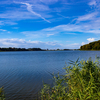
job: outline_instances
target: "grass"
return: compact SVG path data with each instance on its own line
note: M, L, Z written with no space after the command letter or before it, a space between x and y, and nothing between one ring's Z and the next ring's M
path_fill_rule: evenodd
M0 100L5 100L5 95L4 94L3 87L1 87L0 90Z
M44 84L43 88L41 90L41 95L40 99L43 100L100 100L100 63L99 59L95 59L97 60L94 62L93 62L90 57L90 59L86 61L84 60L80 61L78 60L75 62L71 61L69 65L64 68L65 69L65 73L67 74L63 75L59 75L59 74L53 76L54 82L53 86L51 87L50 85L46 84Z

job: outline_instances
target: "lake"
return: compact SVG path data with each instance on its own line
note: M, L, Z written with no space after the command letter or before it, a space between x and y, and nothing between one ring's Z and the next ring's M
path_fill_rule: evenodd
M79 58L81 60L88 60L89 56L90 58L91 56L94 61L96 55L100 57L100 51L23 51L25 52L21 51L23 52L0 52L0 87L4 86L4 89L7 100L31 100L36 99L38 95L37 95L41 88L43 84L43 82L46 83L50 83L51 85L52 81L51 79L52 77L51 73L55 73L55 74L59 72L60 74L64 74L63 66L64 68L66 64L66 63L71 62L68 60L72 60L75 61Z

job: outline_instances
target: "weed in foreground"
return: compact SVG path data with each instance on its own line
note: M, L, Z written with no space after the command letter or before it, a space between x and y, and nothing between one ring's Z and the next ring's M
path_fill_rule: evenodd
M0 100L5 100L5 95L4 94L3 87L1 87L0 90Z
M58 74L57 76L53 76L54 82L54 83L53 87L50 87L50 85L46 84L45 83L41 91L41 100L100 100L100 64L99 60L97 60L94 62L90 59L86 61L84 60L83 60L79 62L78 60L75 62L71 61L70 65L65 67L64 69L65 69L66 74L64 75L60 75Z

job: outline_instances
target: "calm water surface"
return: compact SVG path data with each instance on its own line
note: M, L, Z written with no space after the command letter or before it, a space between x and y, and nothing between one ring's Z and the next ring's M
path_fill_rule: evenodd
M52 81L50 80L52 77L50 73L55 73L60 72L62 75L64 72L63 67L66 65L64 64L69 62L69 60L71 60L76 61L78 58L86 60L90 57L92 57L93 60L95 60L95 55L100 56L100 51L29 51L25 52L0 52L0 87L3 86L4 86L4 90L6 95L7 100L32 100L36 98L37 98L37 93L41 88L44 80L45 83L52 83Z

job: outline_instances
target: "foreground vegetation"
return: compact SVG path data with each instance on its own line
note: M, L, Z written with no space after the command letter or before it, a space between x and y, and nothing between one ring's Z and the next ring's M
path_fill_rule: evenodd
M42 88L40 93L41 95L40 100L100 100L100 62L98 57L94 63L91 59L90 57L90 59L86 61L84 60L80 61L78 60L75 62L71 61L69 65L64 68L65 70L65 74L63 75L58 75L60 74L54 75L53 76L53 82L54 80L53 86L47 85L49 84L44 84L43 88ZM5 100L4 91L3 93L3 89L1 86L0 91L0 100Z
M94 62L90 59L86 61L83 60L81 61L76 60L78 61L75 62L71 61L70 65L64 68L66 73L65 75L58 75L60 74L53 76L54 82L53 86L51 87L50 85L46 84L45 83L41 91L41 100L100 100L100 63L98 59Z
M80 50L100 50L100 40L98 41L92 42L88 44L86 44L80 47Z
M5 100L5 95L4 94L3 87L1 87L0 90L0 100Z

